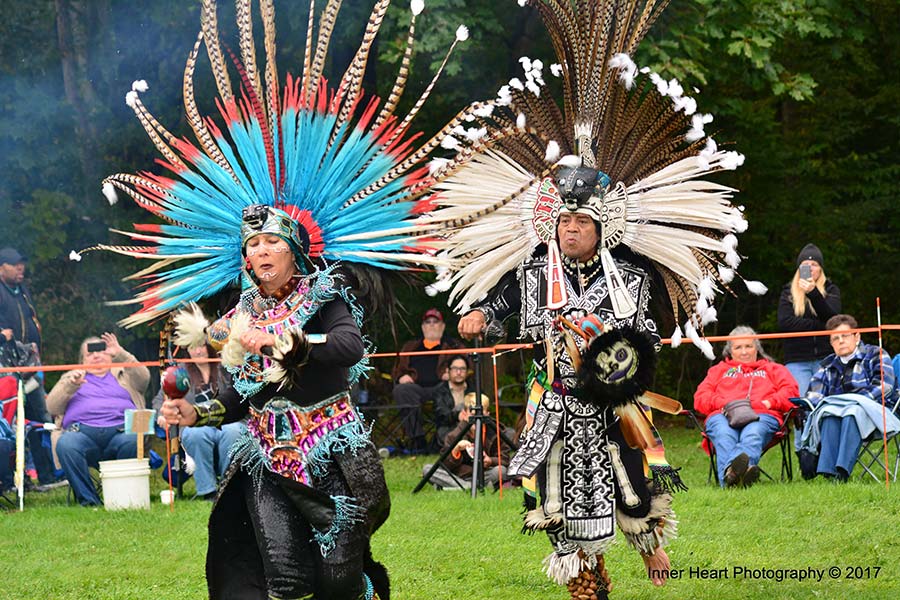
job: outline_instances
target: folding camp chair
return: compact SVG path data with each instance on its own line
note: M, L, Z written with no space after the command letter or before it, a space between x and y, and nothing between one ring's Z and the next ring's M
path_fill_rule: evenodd
M0 380L0 460L8 461L10 470L14 470L16 452L15 439L15 427L18 402L18 386L17 379L12 376L2 376ZM4 491L0 489L0 499L14 506L18 505L12 497L16 489L10 488ZM30 428L30 422L26 421L26 433ZM26 477L26 491L30 482Z
M101 501L103 500L102 480L99 472L100 471L91 467L89 471L90 478L94 486ZM67 486L66 499L66 505L73 505L76 501L73 489L71 486Z
M885 455L885 440L881 433L876 430L867 438L863 440L857 459L857 464L869 475L879 483L886 472ZM892 450L894 457L893 468L887 472L891 481L896 481L900 467L900 435L894 434L887 437L888 455ZM897 417L898 413L898 407L900 400L895 389L892 394L893 398L886 398L886 408ZM895 377L900 371L900 353L892 359ZM890 466L890 455L886 464Z
M777 430L767 445L763 448L762 457L771 448L779 445L781 452L781 481L791 481L793 476L792 453L793 449L790 438L793 409L785 414L781 427ZM697 415L691 410L684 409L679 414L686 417L701 433L702 439L702 447L709 457L708 483L720 484L718 477L716 449ZM760 472L773 482L776 480L760 466Z
M11 487L15 452L14 433L6 420L0 415L0 461L4 461L3 468L6 475L7 482L0 481L0 501L5 502L11 507L15 507L14 493L15 489Z

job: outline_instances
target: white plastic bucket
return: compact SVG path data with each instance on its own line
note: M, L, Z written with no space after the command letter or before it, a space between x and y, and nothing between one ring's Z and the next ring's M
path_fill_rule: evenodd
M99 463L104 503L106 510L137 509L150 509L149 477L150 473L149 459L119 459L121 460L103 461Z

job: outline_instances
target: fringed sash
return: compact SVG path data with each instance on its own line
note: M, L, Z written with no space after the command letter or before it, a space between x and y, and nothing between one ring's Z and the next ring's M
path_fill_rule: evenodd
M243 457L245 465L252 474L264 468L305 485L311 485L310 477L324 477L334 453L357 450L369 443L369 435L360 416L350 402L349 395L345 392L308 407L301 407L282 397L272 398L260 411L251 407L248 422L248 434L236 444L232 454Z

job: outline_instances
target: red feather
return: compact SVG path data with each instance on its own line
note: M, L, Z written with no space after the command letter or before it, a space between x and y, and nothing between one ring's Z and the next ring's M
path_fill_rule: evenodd
M134 223L133 226L136 231L148 233L155 233L159 234L162 233L161 225L157 224L144 224Z
M277 181L274 151L274 145L270 128L268 123L264 117L262 106L253 86L250 81L243 64L226 45L226 49L231 57L242 83L242 95L248 100L254 114L260 126L262 134L271 179L277 200L279 190Z
M309 256L313 258L317 258L323 254L325 247L321 229L309 210L305 210L293 205L286 205L282 203L277 203L275 207L284 211L305 229L308 234L310 243Z

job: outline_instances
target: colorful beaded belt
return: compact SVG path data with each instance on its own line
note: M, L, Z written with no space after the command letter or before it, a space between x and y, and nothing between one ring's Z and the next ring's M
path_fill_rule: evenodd
M361 419L350 401L349 394L343 392L312 406L302 407L283 397L276 397L268 401L261 411L251 408L248 423L248 431L257 441L272 471L300 482L309 485L309 475L320 476L329 461L332 448L337 444L343 447L356 438L367 438Z

